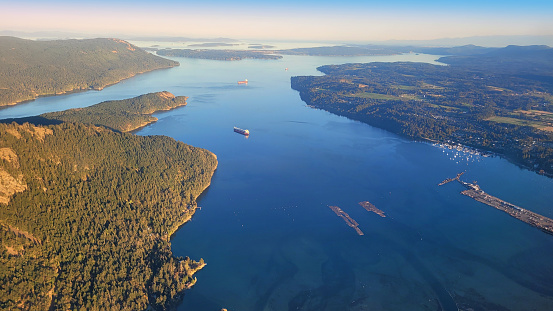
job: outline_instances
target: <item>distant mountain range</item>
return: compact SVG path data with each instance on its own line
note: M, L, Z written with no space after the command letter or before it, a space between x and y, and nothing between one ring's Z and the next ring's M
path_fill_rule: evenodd
M510 36L506 35L497 35L495 36L478 36L455 38L444 38L429 40L398 40L376 41L370 42L368 43L379 45L384 45L403 46L408 45L434 47L450 47L468 45L473 44L488 47L504 47L510 45L546 45L553 46L553 35L544 35L540 36L532 35L514 35Z
M477 36L454 38L444 38L429 40L397 40L375 41L366 41L365 43L353 42L341 42L348 45L357 44L363 45L367 44L376 45L404 46L451 47L469 45L475 45L487 47L504 47L510 45L546 45L553 46L553 35L494 35L490 36ZM180 36L140 36L124 34L96 34L55 31L45 31L29 32L9 30L1 30L0 35L5 36L12 36L24 38L43 39L93 38L104 37L115 37L133 41L189 42L220 42L233 43L238 42L241 40L229 38L199 38ZM339 44L337 41L329 44Z
M136 41L150 41L173 42L211 42L234 43L239 42L239 40L228 38L198 38L179 36L139 36L116 34L100 34L80 33L56 31L45 31L29 32L6 30L0 31L0 36L10 36L29 39L47 40L54 39L74 39L97 38L113 37L122 38L125 40Z

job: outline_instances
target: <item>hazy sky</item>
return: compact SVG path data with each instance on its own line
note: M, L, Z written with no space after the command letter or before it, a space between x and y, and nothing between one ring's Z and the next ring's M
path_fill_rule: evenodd
M553 0L492 1L484 0L420 0L416 1L396 0L373 1L369 0L345 0L339 1L317 0L276 0L264 2L245 0L232 1L214 0L179 1L168 0L146 1L139 0L117 1L98 0L85 2L60 0L48 1L0 0L0 30L33 31L71 31L110 36L123 35L154 35L200 37L227 37L241 39L295 39L349 41L400 40L424 40L440 38L492 35L553 35Z

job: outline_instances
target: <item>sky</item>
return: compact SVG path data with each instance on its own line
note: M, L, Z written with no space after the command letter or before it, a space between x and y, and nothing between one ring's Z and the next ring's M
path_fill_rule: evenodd
M339 1L317 0L230 1L220 0L158 0L154 1L124 0L69 1L65 0L42 1L30 0L0 0L0 31L6 30L32 32L41 31L60 31L105 36L149 36L220 37L241 39L276 40L296 40L358 42L393 40L429 40L441 38L451 38L498 35L553 35L553 0L535 0L517 1L505 0L468 0L460 1L440 0L420 0L416 1L396 0L377 1L367 0L345 0Z

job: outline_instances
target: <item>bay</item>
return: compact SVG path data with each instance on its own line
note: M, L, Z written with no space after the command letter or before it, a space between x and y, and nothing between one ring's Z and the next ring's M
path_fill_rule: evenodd
M137 135L168 135L189 144L211 150L218 156L219 164L211 185L199 199L200 211L172 237L174 255L206 260L207 266L197 274L198 282L184 297L180 310L385 310L455 310L469 305L476 309L517 310L551 310L553 304L553 237L492 208L461 195L462 187L458 183L436 186L444 179L466 170L463 180L475 181L491 195L553 218L553 181L521 168L499 157L484 157L441 149L428 143L415 142L359 122L308 107L290 87L290 76L317 75L316 66L352 62L387 61L435 61L436 56L407 54L395 56L363 57L324 57L286 56L280 60L247 60L232 62L175 58L182 66L140 75L102 90L48 97L0 110L0 118L29 116L46 112L86 106L106 100L127 98L150 92L166 90L176 95L189 96L188 106L155 114L159 121L138 131ZM364 233L361 237L330 209L330 205L338 206L356 220ZM387 214L385 218L366 211L359 204L368 200ZM249 129L252 134L248 138L233 132L233 126ZM235 82L248 78L249 83L241 86Z

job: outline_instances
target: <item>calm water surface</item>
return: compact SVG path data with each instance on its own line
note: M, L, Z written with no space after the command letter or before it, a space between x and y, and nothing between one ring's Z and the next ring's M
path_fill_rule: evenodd
M186 310L316 310L454 310L469 305L478 310L553 310L553 237L492 208L460 194L462 186L454 182L438 188L439 181L466 170L463 180L476 180L487 193L553 218L553 180L520 168L500 158L487 158L444 150L426 143L413 142L373 127L306 106L290 87L290 77L296 75L317 75L316 66L352 62L387 61L432 61L437 57L425 55L400 56L341 58L288 56L280 60L247 60L232 62L173 58L181 63L180 67L140 75L98 92L94 91L44 98L25 104L0 110L0 118L28 116L46 112L86 106L105 100L127 98L150 92L166 90L178 95L189 95L188 106L156 114L159 121L139 131L138 135L167 135L192 145L209 149L218 155L219 166L208 189L199 199L200 211L173 236L172 245L175 255L204 258L208 265L197 274L198 282L186 295L179 309ZM355 220L365 235L361 237L330 209L329 205L339 206ZM386 219L369 212L357 204L367 200L386 213ZM249 129L252 134L247 138L232 131L233 126ZM236 80L249 79L249 85L237 85Z

